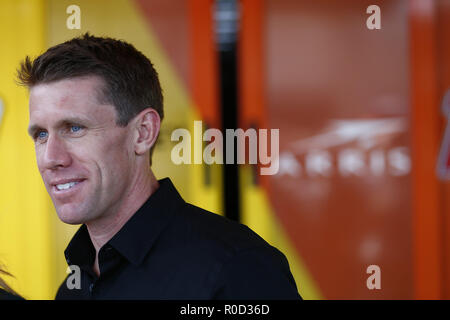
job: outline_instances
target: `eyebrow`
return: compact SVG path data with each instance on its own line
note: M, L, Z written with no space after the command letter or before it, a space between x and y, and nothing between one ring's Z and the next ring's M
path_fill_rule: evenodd
M55 127L60 127L69 124L84 124L89 121L88 120L84 118L76 117L72 117L68 118L62 119L56 123ZM37 131L43 129L42 127L37 124L33 124L28 127L28 134L33 138Z

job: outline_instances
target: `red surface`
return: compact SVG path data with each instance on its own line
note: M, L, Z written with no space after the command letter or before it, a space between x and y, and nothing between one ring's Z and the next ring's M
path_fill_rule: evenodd
M366 28L366 8L373 3L369 1L266 1L263 45L266 59L265 102L268 108L268 127L280 129L280 152L290 153L301 167L298 175L281 174L270 178L271 202L300 255L326 299L407 299L413 297L413 289L410 174L395 176L386 156L384 173L373 175L367 168L372 152L380 151L385 155L391 150L398 147L409 148L409 90L407 1L378 1L382 14L382 30L370 30ZM406 126L400 132L375 136L372 146L362 145L355 140L325 148L314 144L309 146L307 152L300 152L294 147L298 141L329 132L333 120L377 120L400 118ZM327 152L332 160L330 176L310 175L306 173L306 158L315 148ZM354 175L345 176L339 172L339 158L345 150L362 151L365 167L360 176ZM373 263L381 268L381 290L370 290L366 287L367 267ZM336 141L334 137L329 135L325 143Z

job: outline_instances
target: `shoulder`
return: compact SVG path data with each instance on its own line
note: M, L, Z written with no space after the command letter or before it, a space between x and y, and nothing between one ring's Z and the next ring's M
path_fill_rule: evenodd
M176 223L184 228L182 232L186 238L185 240L199 245L203 244L212 249L221 251L230 256L249 249L259 247L269 247L269 244L247 226L214 213L208 211L190 204L186 203L176 216Z
M272 246L249 228L244 225L192 205L186 204L176 216L175 224L177 231L171 234L175 236L183 243L184 253L196 258L195 260L204 266L208 266L209 282L214 293L213 299L246 299L250 298L273 299L298 299L299 295L286 258L279 250Z

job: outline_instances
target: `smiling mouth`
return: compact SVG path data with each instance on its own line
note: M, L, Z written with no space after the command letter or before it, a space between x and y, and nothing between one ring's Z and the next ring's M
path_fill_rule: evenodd
M65 183L57 184L52 186L53 193L56 195L60 195L67 194L67 195L73 193L70 191L80 189L77 187L85 181L85 179L81 179L83 180L78 180L70 181Z
M56 185L56 188L61 191L62 190L67 190L73 187L74 186L80 182L68 182L70 183L60 184Z

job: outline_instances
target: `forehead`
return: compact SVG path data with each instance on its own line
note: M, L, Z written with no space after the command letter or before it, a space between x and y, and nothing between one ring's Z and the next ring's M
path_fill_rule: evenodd
M30 122L48 120L68 116L85 116L93 119L106 117L110 118L112 115L115 120L115 111L114 107L103 102L102 96L103 82L99 77L89 77L66 79L49 83L40 84L35 86L30 89L30 101L29 105L30 117Z

